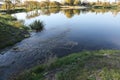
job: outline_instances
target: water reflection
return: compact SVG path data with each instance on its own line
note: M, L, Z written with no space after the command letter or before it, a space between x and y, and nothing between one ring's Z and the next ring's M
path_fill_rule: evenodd
M53 8L49 9L45 9L32 11L28 12L26 18L28 19L36 17L42 15L48 15L49 17L52 13L56 14L54 13L59 13L60 12L60 8Z
M40 14L39 10L34 10L36 11L32 11L26 14L28 15L27 16L26 15L27 19L33 18L40 15Z
M120 49L120 26L119 28L120 24L119 20L120 18L120 10L108 9L71 9L66 9L54 8L50 9L44 9L35 11L31 11L26 13L20 13L15 14L18 20L22 20L21 19L25 20L25 24L28 25L36 20L40 20L44 22L45 24L45 30L42 32L44 32L43 36L44 35L47 33L51 34L50 31L55 29L58 30L58 31L53 34L57 34L61 27L61 31L64 31L65 29L69 29L69 32L68 32L66 37L65 38L71 41L73 41L79 45L73 46L70 52L66 51L64 52L64 51L63 48L58 50L58 49L55 48L55 52L55 53L59 53L57 52L56 51L63 51L62 53L65 53L77 52L81 50L87 49L88 50L107 49ZM40 35L40 33L36 33L37 38L41 36L37 36L38 35ZM59 45L62 46L62 45L63 44Z
M52 8L50 9L45 9L32 11L28 12L26 18L28 19L36 17L42 15L48 15L49 16L54 13L55 14L61 12L68 18L71 18L75 15L79 15L84 13L85 14L90 12L93 13L97 14L102 13L103 14L109 12L111 12L113 16L117 16L120 11L120 10L108 9L64 9L56 8Z

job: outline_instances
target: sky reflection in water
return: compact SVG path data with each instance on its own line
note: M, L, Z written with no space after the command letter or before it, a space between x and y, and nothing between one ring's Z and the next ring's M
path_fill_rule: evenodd
M61 11L53 9L53 10L32 11L27 13L23 12L24 13L18 13L13 15L15 16L20 20L24 20L26 25L28 25L35 20L42 20L45 24L45 32L43 33L49 33L49 30L54 29L63 31L67 29L70 32L67 32L65 37L66 39L74 42L78 44L77 45L73 47L72 52L77 52L81 50L86 50L110 49L120 49L120 12L116 10L99 10L101 9L95 10L61 10ZM39 32L38 34L40 34Z

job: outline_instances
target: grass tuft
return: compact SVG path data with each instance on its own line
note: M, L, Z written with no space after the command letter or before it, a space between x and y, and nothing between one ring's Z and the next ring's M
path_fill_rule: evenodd
M38 20L36 20L28 26L32 27L30 28L37 31L38 33L38 31L42 31L44 29L44 25L42 21Z

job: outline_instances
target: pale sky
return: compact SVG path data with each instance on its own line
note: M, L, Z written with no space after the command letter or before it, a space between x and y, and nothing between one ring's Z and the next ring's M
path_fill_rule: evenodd
M3 4L3 2L0 2L0 4Z

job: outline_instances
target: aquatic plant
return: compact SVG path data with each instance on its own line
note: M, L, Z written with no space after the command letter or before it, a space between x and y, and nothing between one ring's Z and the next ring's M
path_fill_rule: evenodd
M38 20L36 20L28 26L32 27L30 28L37 31L38 33L38 31L42 31L44 29L44 25L42 21Z

